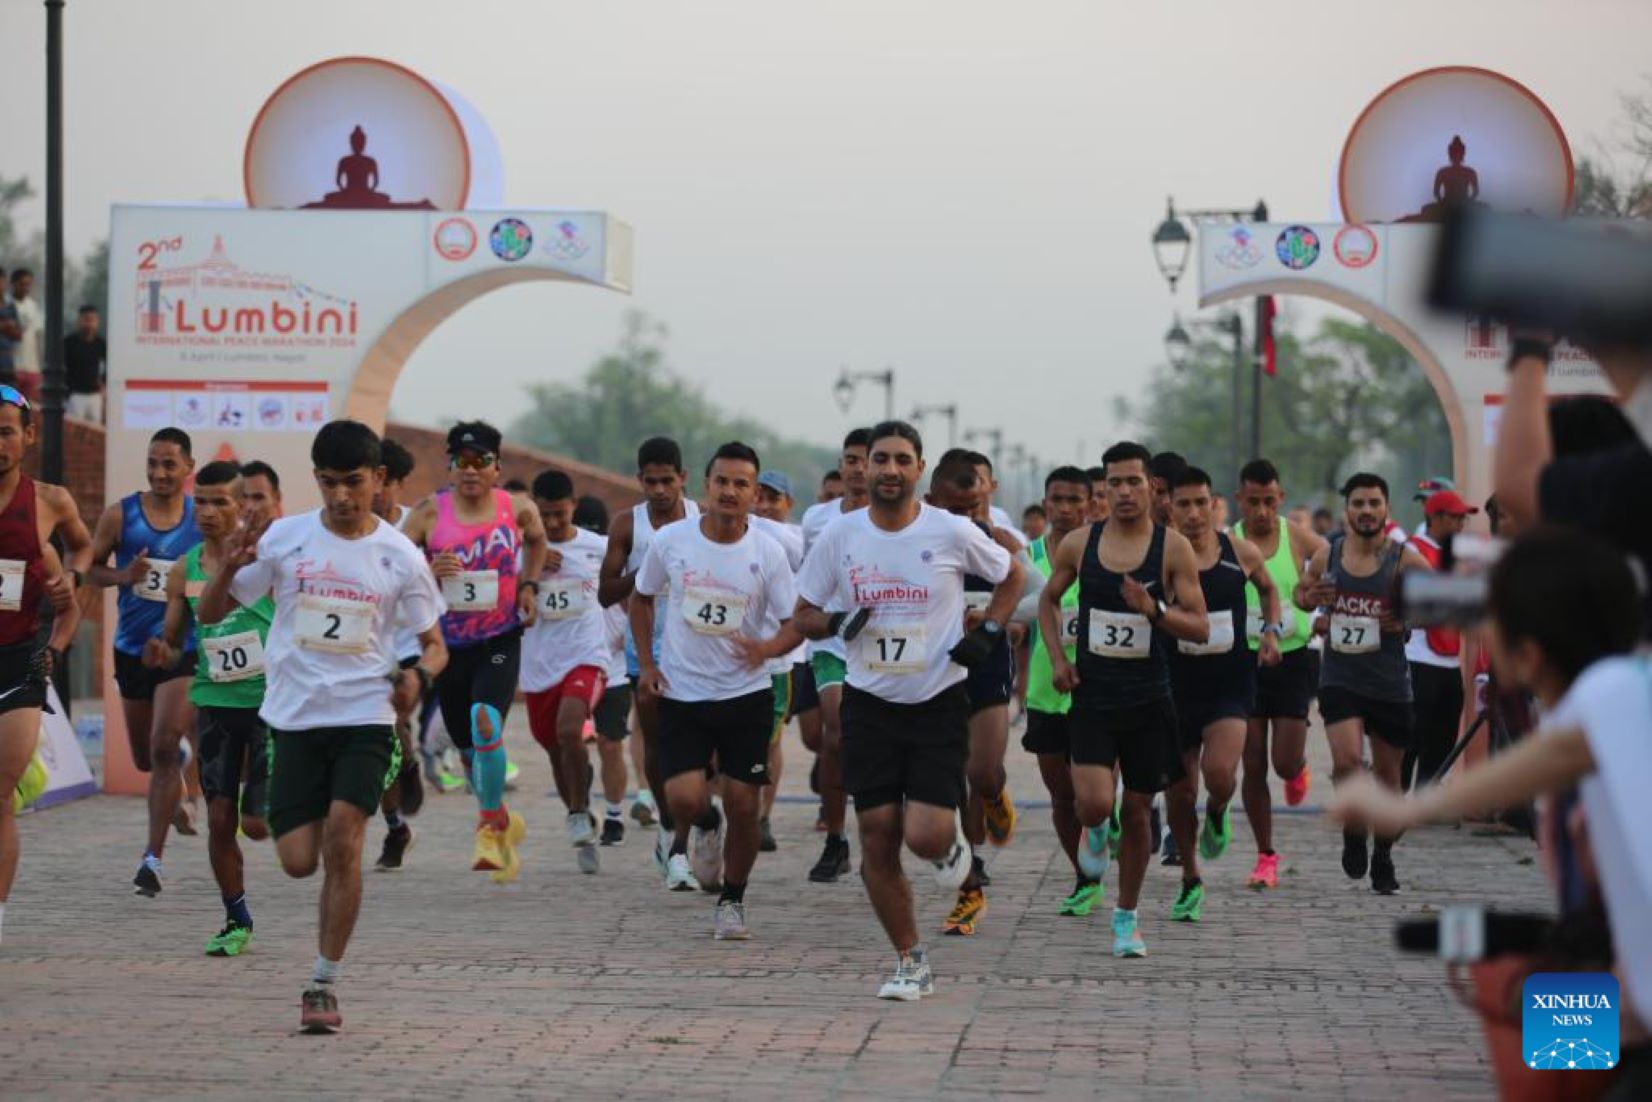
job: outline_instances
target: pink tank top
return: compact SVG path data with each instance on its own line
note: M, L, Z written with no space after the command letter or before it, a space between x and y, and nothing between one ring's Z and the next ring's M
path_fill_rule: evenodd
M467 572L495 572L497 579L497 597L491 608L447 612L441 622L444 639L450 647L470 647L518 628L516 603L520 537L510 493L494 488L495 515L484 524L462 524L455 514L451 489L437 492L437 519L427 543L430 557L450 551L456 554ZM464 577L443 582L443 593L450 606L487 589L490 579Z

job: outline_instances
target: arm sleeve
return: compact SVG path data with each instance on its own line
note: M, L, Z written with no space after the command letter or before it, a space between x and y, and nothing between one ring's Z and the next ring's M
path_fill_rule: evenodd
M634 592L649 597L655 596L665 588L668 582L668 577L664 561L660 553L664 540L657 537L650 545L638 570L634 582Z

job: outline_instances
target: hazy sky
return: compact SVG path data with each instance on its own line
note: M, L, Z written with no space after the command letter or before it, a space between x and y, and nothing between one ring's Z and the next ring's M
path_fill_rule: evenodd
M242 144L257 108L285 76L329 55L368 54L394 59L458 90L490 121L504 157L508 204L609 210L637 227L634 296L548 283L509 288L471 305L433 335L410 362L392 401L398 416L427 421L463 413L512 420L524 381L573 378L614 341L622 311L637 306L670 325L670 362L721 405L822 443L881 412L881 392L868 387L846 418L828 390L840 367L896 367L898 413L920 401L958 401L966 426L997 427L1047 460L1090 458L1115 431L1112 397L1137 392L1158 361L1173 306L1148 245L1168 192L1186 206L1248 206L1265 197L1277 218L1327 218L1336 156L1356 113L1391 80L1432 64L1475 64L1507 72L1545 98L1581 152L1617 124L1617 97L1652 69L1652 4L1642 0L1226 0L1166 3L780 2L602 3L392 0L67 0L67 236L72 255L106 234L112 201L240 200ZM0 0L0 55L6 123L0 173L43 179L44 7L29 0ZM44 215L38 200L22 212L28 229Z

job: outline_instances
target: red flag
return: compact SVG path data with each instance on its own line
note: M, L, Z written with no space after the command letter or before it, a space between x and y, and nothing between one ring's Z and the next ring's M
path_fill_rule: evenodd
M1260 318L1263 359L1262 369L1267 376L1274 377L1277 372L1277 350L1274 332L1274 322L1277 312L1274 296L1263 296L1261 300Z

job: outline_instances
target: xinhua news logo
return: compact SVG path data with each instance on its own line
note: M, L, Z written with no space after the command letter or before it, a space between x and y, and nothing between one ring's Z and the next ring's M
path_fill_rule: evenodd
M1619 1055L1619 983L1610 973L1536 973L1527 978L1523 987L1523 1051L1528 1068L1540 1070L1599 1070L1615 1068Z

